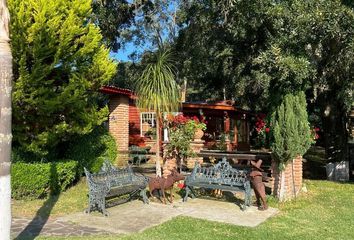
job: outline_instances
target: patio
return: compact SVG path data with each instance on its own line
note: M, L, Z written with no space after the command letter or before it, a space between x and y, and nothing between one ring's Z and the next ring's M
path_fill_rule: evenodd
M256 207L251 207L245 211L241 211L239 207L233 203L204 199L194 199L184 203L179 200L172 204L163 205L163 204L152 202L148 205L144 204L138 200L119 205L108 209L110 213L110 217L106 217L96 212L90 215L83 213L76 213L57 218L51 218L43 224L40 219L32 221L31 225L27 225L32 219L20 218L14 218L12 226L14 238L20 234L21 237L46 236L77 236L130 234L144 231L146 229L159 225L176 217L180 216L184 216L241 226L252 227L257 226L278 213L278 209L270 208L266 211L258 211Z

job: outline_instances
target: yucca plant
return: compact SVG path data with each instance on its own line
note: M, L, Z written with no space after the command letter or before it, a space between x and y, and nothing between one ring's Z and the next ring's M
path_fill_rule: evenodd
M161 177L160 154L160 146L161 126L163 114L178 111L180 100L179 87L175 80L174 66L173 64L171 52L167 50L158 50L152 61L148 64L142 73L141 77L137 80L135 91L138 97L137 102L137 106L141 109L156 112L156 127L157 131L156 138L157 143L156 160L156 175Z

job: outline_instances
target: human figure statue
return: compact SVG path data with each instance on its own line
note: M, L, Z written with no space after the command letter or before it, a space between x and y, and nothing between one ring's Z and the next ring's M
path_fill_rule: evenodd
M254 192L255 192L258 209L259 210L267 210L268 208L267 202L266 199L265 186L262 180L262 172L264 171L261 167L262 161L260 158L257 162L255 161L251 161L252 169L250 174L251 182L253 186Z

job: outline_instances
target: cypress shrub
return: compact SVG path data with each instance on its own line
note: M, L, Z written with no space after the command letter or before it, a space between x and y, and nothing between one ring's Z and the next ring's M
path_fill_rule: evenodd
M309 148L313 141L311 134L310 125L308 119L306 99L303 91L296 94L289 94L285 95L281 103L272 114L271 120L272 132L272 142L271 147L274 157L279 163L280 169L283 169L287 163L299 155L303 155Z
M11 174L12 178L11 184L12 190L12 197L16 199L29 199L42 198L50 194L57 194L65 189L72 184L77 178L77 167L78 165L76 161L68 160L48 163L28 163L18 162L12 164Z
M91 6L92 0L20 0L9 0L8 4L11 17L11 47L13 55L14 66L13 103L13 141L22 147L24 151L34 153L40 158L47 158L50 151L59 145L66 142L74 136L90 133L94 127L100 125L107 120L108 107L101 107L98 103L101 95L98 90L114 76L116 71L116 62L109 57L109 49L104 46L100 30L91 20L92 10Z

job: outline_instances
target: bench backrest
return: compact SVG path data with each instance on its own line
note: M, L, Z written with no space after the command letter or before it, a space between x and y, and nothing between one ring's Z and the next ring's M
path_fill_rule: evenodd
M90 173L86 168L85 170L84 168L87 179L89 186L91 186L96 183L102 183L109 184L110 187L121 186L132 184L132 183L134 179L134 175L132 170L130 166L123 168L119 169L113 166L109 161L105 160L101 168L98 173Z
M196 164L190 177L190 181L196 182L200 182L212 184L222 184L234 186L243 186L248 180L249 182L248 178L249 170L244 169L242 170L233 168L227 161L224 157L223 160L214 166L210 167L203 167L198 163Z

